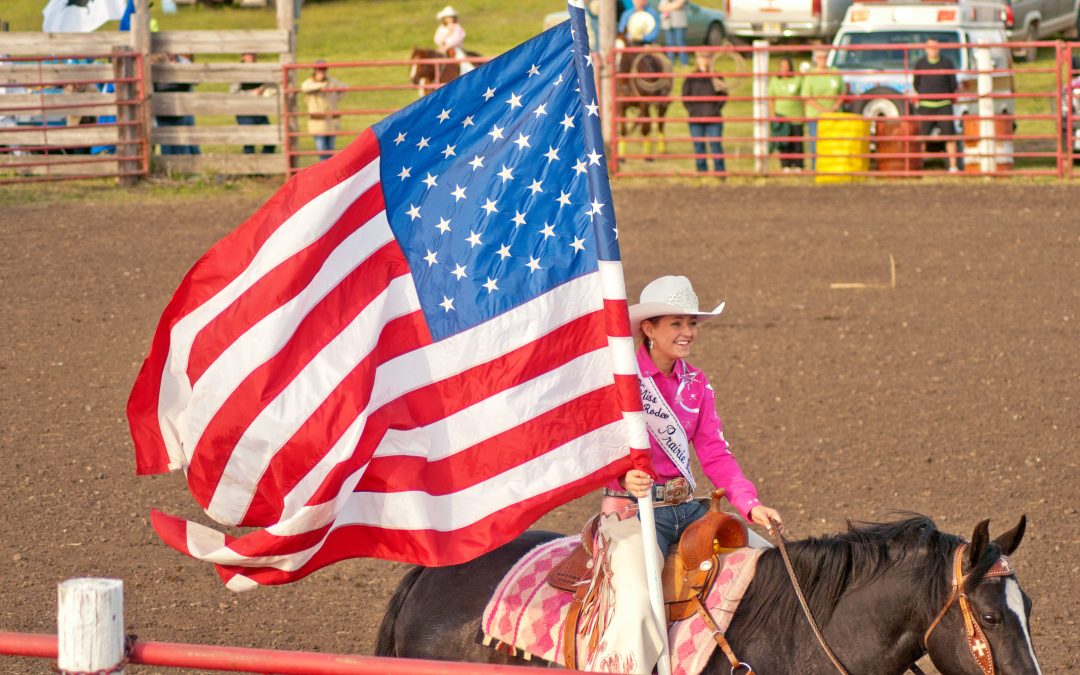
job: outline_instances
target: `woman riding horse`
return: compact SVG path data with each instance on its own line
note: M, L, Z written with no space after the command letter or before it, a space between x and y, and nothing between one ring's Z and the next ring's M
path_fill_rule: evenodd
M651 496L654 501L658 568L662 568L664 558L689 525L706 514L705 504L694 499L696 484L691 468L691 443L707 477L721 489L744 517L771 531L774 523L783 524L779 512L761 503L754 485L743 473L724 438L722 424L716 412L714 391L705 373L685 361L697 336L699 324L722 313L724 302L710 312L701 310L690 281L684 276L664 276L643 288L639 303L629 307L630 325L642 342L637 352L640 392L649 433L652 474L641 468L631 469L618 483L605 488L599 538L610 540L609 556L614 592L614 614L597 651L591 657L590 665L616 660L633 666L627 672L650 674L661 652L663 625L657 625L646 588L645 564L635 498ZM758 538L758 546L769 546Z
M464 29L459 22L458 14L452 6L447 5L435 17L440 23L434 35L434 41L437 50L446 56L458 59L461 75L470 71L475 67L466 60L467 54L463 47L466 34Z

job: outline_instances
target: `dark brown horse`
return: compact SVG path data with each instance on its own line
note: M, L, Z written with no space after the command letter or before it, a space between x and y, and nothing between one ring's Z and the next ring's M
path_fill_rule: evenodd
M950 601L956 552L964 542L960 537L942 532L926 517L916 515L890 523L849 525L848 531L834 536L792 542L787 548L813 614L838 658L852 674L900 675L927 652L942 675L978 675L982 672L971 655L959 604ZM441 568L414 568L405 575L392 598L379 631L377 655L486 663L526 663L520 658L482 645L481 618L485 605L507 570L531 549L560 535L533 531L469 563ZM801 612L778 550L772 548L760 555L756 574L726 634L737 656L760 673L830 674L836 671L821 650ZM1031 603L1014 576L987 575L1002 555L1011 555L1021 543L1026 521L1023 517L1015 528L991 542L987 520L978 525L962 554L963 591L986 640L979 648L990 651L997 673L1012 675L1036 675L1040 672L1030 637L1029 620ZM710 675L730 673L730 666L718 649L703 672ZM924 644L924 636L943 609L947 608ZM549 665L534 659L529 665Z
M409 76L410 82L418 87L418 95L421 97L445 83L460 76L462 68L460 63L456 61L444 63L434 62L436 60L448 59L447 55L435 49L425 48L415 46L409 58L411 62ZM465 50L466 57L479 57L480 54Z
M616 52L616 72L622 75L634 74L632 78L617 78L616 115L620 118L627 118L633 109L639 119L633 122L623 121L619 123L619 137L618 152L620 156L626 153L627 146L624 138L638 130L643 137L642 148L643 154L651 154L651 143L650 134L655 120L658 135L657 152L662 154L665 150L665 117L671 102L667 100L644 100L652 97L663 98L670 96L675 80L670 76L674 67L664 52L650 50L643 52ZM617 46L624 44L617 41Z

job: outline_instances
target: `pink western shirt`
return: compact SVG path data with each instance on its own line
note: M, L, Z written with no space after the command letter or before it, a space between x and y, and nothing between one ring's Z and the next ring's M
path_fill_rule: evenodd
M652 378L657 388L684 428L705 474L716 486L725 490L727 499L748 520L750 510L760 504L755 487L742 471L723 435L722 424L716 411L715 394L704 372L681 360L677 360L671 375L664 375L656 366L643 345L637 352L638 366L642 377ZM681 475L678 469L650 433L651 459L658 483ZM680 380L686 382L679 393ZM611 489L622 489L615 485Z

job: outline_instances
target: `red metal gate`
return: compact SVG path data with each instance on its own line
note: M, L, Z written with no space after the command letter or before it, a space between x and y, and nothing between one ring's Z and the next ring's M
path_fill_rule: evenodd
M143 113L146 96L141 56L137 52L116 50L106 53L3 57L0 61L4 84L0 85L0 184L21 183L111 177L132 179L147 175L149 151Z
M941 44L942 51L956 55L956 68L922 73L956 75L960 90L944 97L952 102L954 114L944 119L918 106L912 83L915 63L925 44L851 45L845 47L768 45L686 48L677 51L704 52L717 67L709 75L675 71L663 51L654 47L615 49L610 58L615 115L610 120L613 176L738 176L769 177L811 175L819 182L860 180L869 177L912 177L948 174L951 167L957 176L1005 175L1071 177L1074 146L1078 64L1073 64L1074 45L1058 42L997 44ZM794 117L775 114L776 103L789 100L808 109L806 94L769 95L769 83L781 76L778 65L783 56L796 63L793 77L804 77L815 49L827 55L830 73L843 80L843 91L834 97L841 108L835 113ZM682 96L687 80L721 77L728 90L708 96ZM1054 57L1018 67L1011 62L1011 51L1035 45ZM724 105L720 116L692 117L686 111L685 103L708 102ZM860 62L876 62L881 51L901 62L897 68L867 70L856 67ZM632 67L646 56L667 63L658 73ZM890 83L873 87L871 81ZM651 126L648 136L639 132Z

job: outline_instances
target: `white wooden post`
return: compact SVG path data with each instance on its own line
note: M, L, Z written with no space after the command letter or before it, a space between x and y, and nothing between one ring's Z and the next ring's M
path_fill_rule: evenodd
M282 146L283 152L287 158L287 171L299 168L299 157L290 154L293 144L299 142L289 134L299 132L299 123L295 114L298 110L296 94L287 94L285 88L295 88L295 71L286 70L286 66L294 64L296 60L297 27L296 20L298 7L297 0L277 0L277 29L287 32L288 50L279 54L279 61L284 72L281 81L283 86L279 94L279 103L281 114L278 122L283 140Z
M753 103L752 107L753 123L753 145L754 167L755 173L762 174L766 172L770 126L768 118L768 110L767 97L769 61L768 41L756 39L753 43L754 50L752 54L752 88Z
M599 64L594 60L594 67L598 69L599 75L599 94L601 106L602 133L605 145L610 147L612 131L611 121L615 115L615 108L612 92L612 79L615 75L612 57L617 28L615 19L616 13L615 0L601 0L599 4L598 37L598 44L600 51Z
M58 587L58 668L62 671L84 672L110 669L118 665L124 657L125 647L123 604L123 581L116 579L88 578L77 578L61 582ZM122 668L114 672L124 673Z
M993 173L996 169L996 126L994 116L994 99L990 96L993 91L992 60L989 47L981 46L974 49L975 61L978 72L977 87L978 97L980 170L984 173Z

